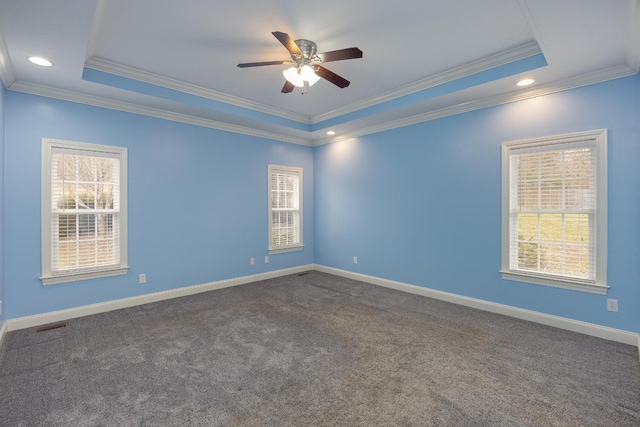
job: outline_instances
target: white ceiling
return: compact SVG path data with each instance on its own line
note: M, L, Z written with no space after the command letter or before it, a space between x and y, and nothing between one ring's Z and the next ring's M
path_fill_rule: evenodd
M208 0L163 1L155 0L0 0L0 76L7 89L77 101L297 143L316 144L377 131L449 114L638 73L640 62L640 0L410 0L325 0L321 2L286 1ZM272 30L315 41L320 52L357 46L365 53L362 59L326 63L325 67L353 82L343 90L322 79L302 97L298 88L291 94L281 94L283 65L238 69L237 63L290 59L287 50L271 35ZM517 70L516 74L502 73L469 85L464 79L542 54L547 65ZM32 54L47 57L55 64L50 68L35 67L25 59ZM515 82L523 76L536 78L536 84L526 89L515 88ZM324 134L329 127L339 133L331 139Z

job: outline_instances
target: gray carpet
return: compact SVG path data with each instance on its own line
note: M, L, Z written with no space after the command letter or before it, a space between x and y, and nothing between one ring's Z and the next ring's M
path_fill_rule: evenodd
M0 352L0 425L5 426L478 426L640 426L640 371L637 348L315 272L311 272L82 318L69 321L66 328L37 333L32 329L10 332Z

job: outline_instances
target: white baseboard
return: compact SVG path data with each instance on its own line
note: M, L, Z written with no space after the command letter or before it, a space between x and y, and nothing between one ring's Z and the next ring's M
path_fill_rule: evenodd
M461 305L537 323L622 343L634 346L638 346L640 359L640 334L590 323L501 304L418 286L334 268L320 265L314 265L315 270L339 276L401 291Z
M12 331L71 319L145 304L215 290L259 281L312 270L314 265L310 264L301 266L241 277L174 289L111 301L34 315L11 319L7 320L1 331L4 337L5 330Z
M0 327L0 348L2 348L2 344L4 340L5 336L8 331L8 321L4 320L6 321L3 321L1 326Z
M296 267L175 289L57 311L6 320L0 328L0 346L7 332L71 319L144 304L245 284L311 270L315 270L351 279L461 305L503 315L618 342L638 347L640 361L640 334L571 319L455 294L423 287L315 264L309 264Z

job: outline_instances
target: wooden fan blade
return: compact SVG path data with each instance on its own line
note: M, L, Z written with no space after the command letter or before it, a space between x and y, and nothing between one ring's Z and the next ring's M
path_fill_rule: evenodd
M285 83L281 91L283 93L289 93L293 91L294 87L294 85L288 81L285 81Z
M289 63L292 61L265 61L267 62L263 62L243 63L236 65L241 68L254 67L260 66L275 65L280 65L282 64Z
M321 66L315 66L316 70L315 73L320 77L332 83L341 88L345 88L350 85L350 81L349 81L327 69Z
M284 46L291 54L298 55L303 55L302 51L299 48L295 43L293 39L287 34L279 31L271 32Z
M319 53L317 56L324 62L329 62L343 60L361 58L363 57L363 53L358 47L353 47L329 52Z

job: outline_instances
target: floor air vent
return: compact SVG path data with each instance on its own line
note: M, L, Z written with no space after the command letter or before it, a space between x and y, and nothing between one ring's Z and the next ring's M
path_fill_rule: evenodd
M36 333L46 332L49 331L67 327L69 323L57 323L59 324L54 324L41 327L36 329L35 332Z

